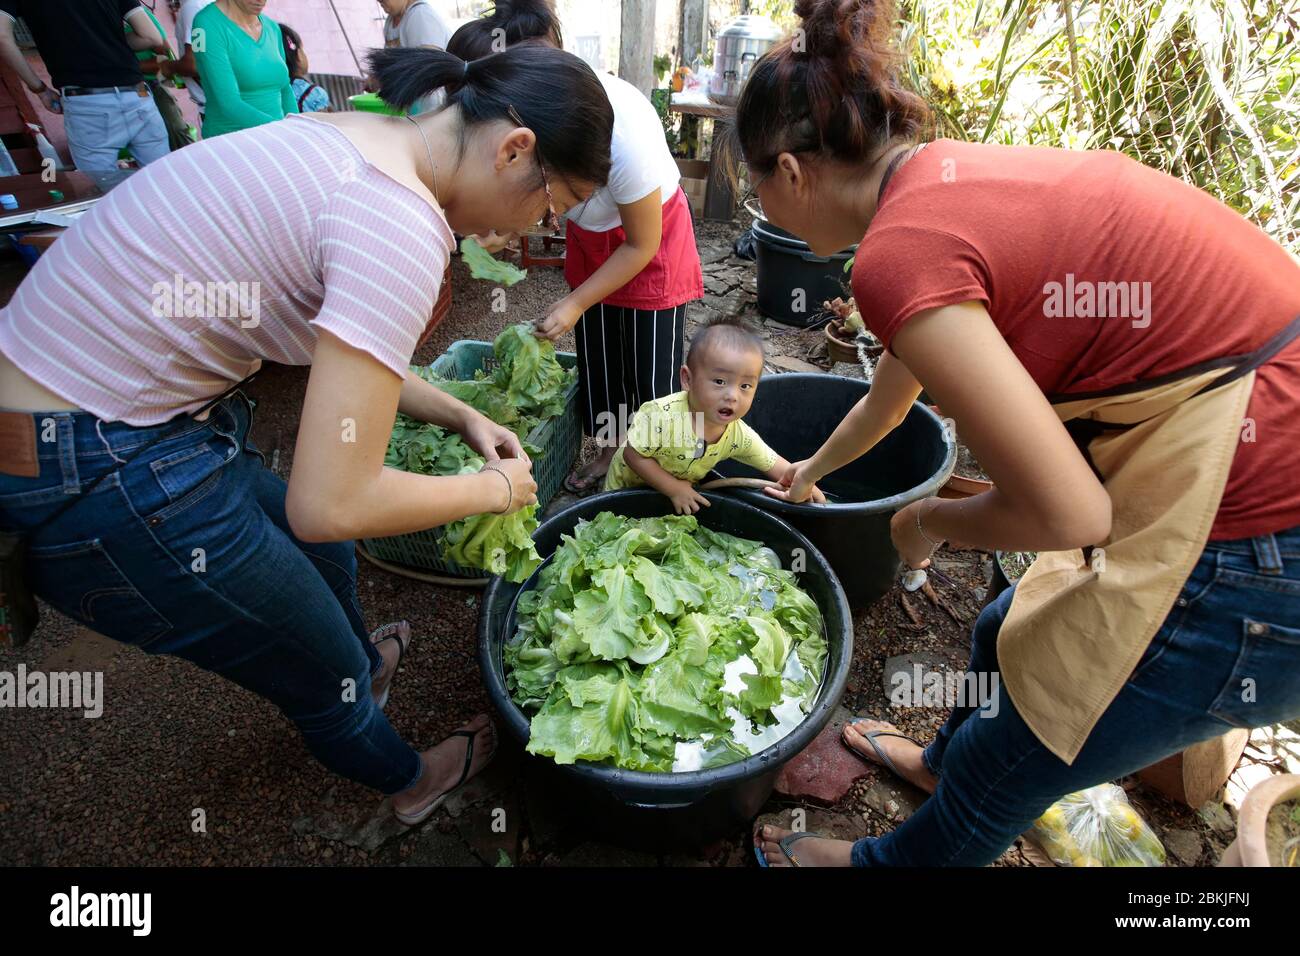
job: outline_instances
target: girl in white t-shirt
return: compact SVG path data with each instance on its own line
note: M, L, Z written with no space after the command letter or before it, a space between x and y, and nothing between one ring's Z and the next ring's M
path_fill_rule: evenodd
M572 290L537 322L538 334L554 341L573 328L577 342L581 414L586 434L597 437L602 453L567 478L565 488L580 495L599 488L632 415L643 403L678 391L678 373L684 361L685 305L703 296L702 274L689 203L679 184L680 172L668 148L656 109L639 90L617 77L598 73L615 114L609 183L566 217L565 279ZM451 38L447 49L467 61L500 52L503 44L536 43L563 48L559 21L549 0L501 0L491 15L462 26Z

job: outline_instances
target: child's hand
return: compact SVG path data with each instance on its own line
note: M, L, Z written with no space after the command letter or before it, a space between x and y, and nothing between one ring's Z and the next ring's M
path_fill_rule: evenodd
M710 503L706 496L699 492L690 482L682 481L677 491L667 495L673 503L675 512L680 515L696 514L703 507L709 507Z

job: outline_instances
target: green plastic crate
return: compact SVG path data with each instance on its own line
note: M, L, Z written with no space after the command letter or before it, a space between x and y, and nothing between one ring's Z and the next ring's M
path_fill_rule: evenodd
M534 457L533 473L538 486L538 509L544 509L561 487L580 450L582 437L581 424L577 408L577 382L575 378L565 393L565 405L563 413L536 426L525 439L528 443L542 450L541 457ZM441 546L442 528L389 537L363 539L363 545L369 554L384 561L455 577L482 578L485 572L444 559ZM491 372L496 364L492 343L472 340L459 340L431 364L432 371L444 379L471 380L479 369ZM556 352L557 361L565 368L576 368L577 361L574 353Z
M347 97L354 110L363 112L376 113L388 115L404 115L405 111L388 105L376 93L362 93Z

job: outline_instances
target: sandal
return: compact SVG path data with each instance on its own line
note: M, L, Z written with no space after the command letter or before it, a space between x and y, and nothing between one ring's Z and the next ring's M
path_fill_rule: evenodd
M794 867L801 867L791 848L795 842L808 838L832 839L821 834L806 832L796 832L781 839L778 844L782 852ZM754 846L754 850L759 866L763 868L770 868L771 864L767 860L760 846Z
M901 779L907 779L899 770L876 741L876 737L897 737L908 740L920 747L925 747L921 742L906 734L895 731L876 730L862 735L872 747L879 759L879 764L884 766ZM869 763L875 763L850 745L841 738L842 744L854 755ZM856 724L875 718L858 717L848 720L849 724Z
M369 641L374 647L388 640L398 640L399 650L398 658L387 677L387 681L377 704L381 710L385 709L393 681L407 649L412 641L409 622L401 620L383 625L369 634Z
M474 755L475 738L480 731L460 729L453 732L445 739L449 740L454 737L463 737L467 738L465 759L461 775L455 784L432 799L427 805L412 813L403 813L394 809L394 814L398 821L407 826L414 826L423 822L451 796L467 783ZM487 767L495 756L497 740L495 724L489 719L487 728L490 732L492 751L480 772Z

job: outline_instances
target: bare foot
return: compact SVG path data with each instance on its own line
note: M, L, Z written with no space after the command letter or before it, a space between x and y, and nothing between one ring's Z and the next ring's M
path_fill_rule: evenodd
M881 735L873 740L894 764L903 778L928 793L933 794L937 786L937 779L926 766L922 758L923 748L912 742L900 737ZM878 765L884 765L866 735L871 732L880 731L899 732L892 723L874 720L864 720L844 725L842 737L844 742L857 754Z
M460 783L469 739L463 736L452 736L421 754L423 773L414 786L393 796L392 803L394 811L404 816L417 816L426 807ZM479 715L459 729L474 732L474 753L466 780L473 778L487 765L494 755L496 747L495 731L487 715Z
M851 853L852 843L828 838L806 837L791 846L791 851L798 858L800 867L814 866L819 867L842 867L851 866ZM780 846L779 841L790 835L795 831L765 825L755 832L753 844L761 850L770 867L792 867L792 863Z

